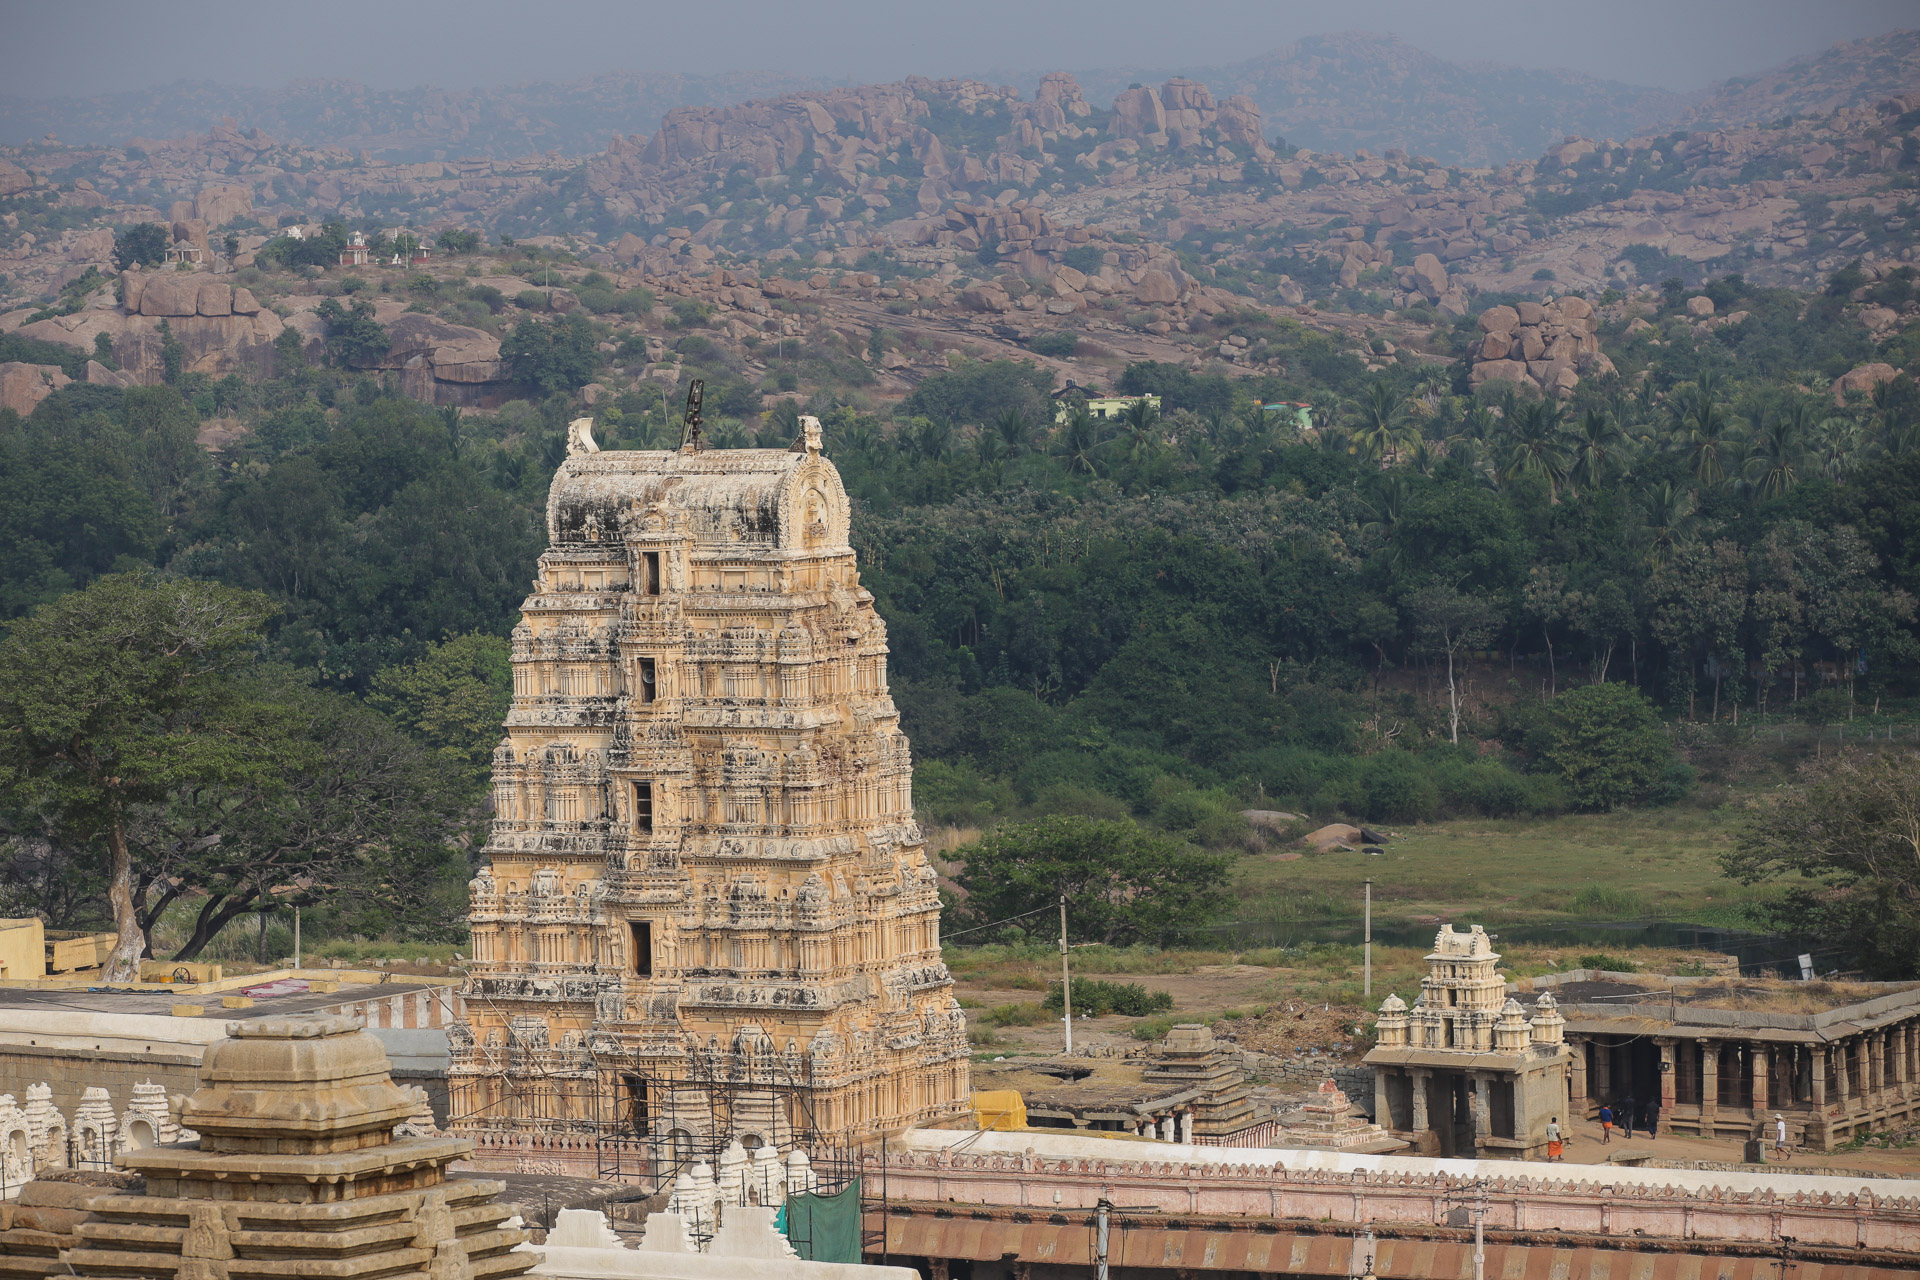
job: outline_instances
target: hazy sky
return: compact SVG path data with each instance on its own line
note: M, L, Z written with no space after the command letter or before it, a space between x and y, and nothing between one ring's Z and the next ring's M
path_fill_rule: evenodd
M1678 90L1694 89L1842 41L1920 23L1915 0L1589 0L1582 4L1514 6L1446 0L952 0L814 0L810 3L733 0L565 0L516 4L485 0L331 0L318 4L192 0L0 0L0 91L32 96L88 95L195 79L268 87L305 77L343 77L390 89L428 83L451 87L559 79L619 69L707 71L771 68L865 81L921 74L1231 63L1304 35L1349 30L1388 32L1446 58L1575 71Z

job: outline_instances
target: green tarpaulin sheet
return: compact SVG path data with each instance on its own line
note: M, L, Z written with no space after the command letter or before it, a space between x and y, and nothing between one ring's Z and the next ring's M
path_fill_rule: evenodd
M777 1223L802 1258L820 1262L861 1263L861 1218L860 1183L856 1177L844 1190L825 1196L806 1194L789 1197L777 1218Z

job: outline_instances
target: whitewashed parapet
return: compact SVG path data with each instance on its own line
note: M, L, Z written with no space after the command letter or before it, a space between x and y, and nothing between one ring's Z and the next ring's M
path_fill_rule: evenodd
M1920 1197L1912 1180L1887 1179L1884 1193L1871 1180L1809 1175L1555 1166L1553 1173L1518 1173L1509 1161L1418 1161L1407 1157L1336 1157L1345 1161L1373 1161L1371 1168L1290 1168L1285 1153L1271 1163L1049 1158L1033 1149L1039 1134L993 1135L1030 1144L1019 1152L890 1151L885 1158L890 1192L896 1199L1061 1211L1092 1208L1102 1194L1172 1214L1426 1225L1442 1221L1447 1209L1485 1190L1488 1228L1634 1235L1678 1240L1715 1239L1920 1251ZM869 1157L872 1173L880 1173L880 1156Z

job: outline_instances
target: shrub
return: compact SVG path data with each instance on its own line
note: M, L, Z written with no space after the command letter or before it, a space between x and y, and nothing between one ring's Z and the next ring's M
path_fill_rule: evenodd
M1097 979L1073 978L1072 983L1074 1016L1098 1017L1116 1013L1132 1017L1143 1017L1173 1009L1173 997L1165 991L1152 991L1137 983L1116 983ZM1050 984L1042 1008L1058 1013L1063 1007L1061 983Z
M1066 332L1057 332L1037 335L1027 343L1028 348L1036 354L1053 358L1068 358L1075 354L1079 341L1077 335Z
M1588 685L1559 696L1555 704L1547 758L1558 770L1574 804L1581 809L1603 811L1658 796L1673 798L1676 785L1683 791L1688 779L1672 770L1676 757L1651 703L1635 689L1621 682Z
M1573 910L1585 917L1599 919L1622 919L1641 918L1649 913L1644 899L1632 891L1602 884L1588 884L1576 893L1571 904Z
M1604 953L1590 953L1579 956L1574 966L1578 968L1619 972L1637 972L1641 967L1634 961Z

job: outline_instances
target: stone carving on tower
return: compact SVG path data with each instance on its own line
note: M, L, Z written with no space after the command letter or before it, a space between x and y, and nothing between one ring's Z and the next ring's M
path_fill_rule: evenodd
M463 1021L452 1029L451 1127L479 1141L480 1160L580 1166L609 1135L652 1141L658 1158L684 1157L728 1143L844 1142L963 1115L968 1094L967 1036L938 945L939 898L912 809L910 752L887 688L885 629L857 575L845 488L820 449L818 423L807 418L792 450L598 451L586 422L576 423L548 499L549 547L513 635L514 698L493 770L495 813L483 870L469 886L473 953Z

